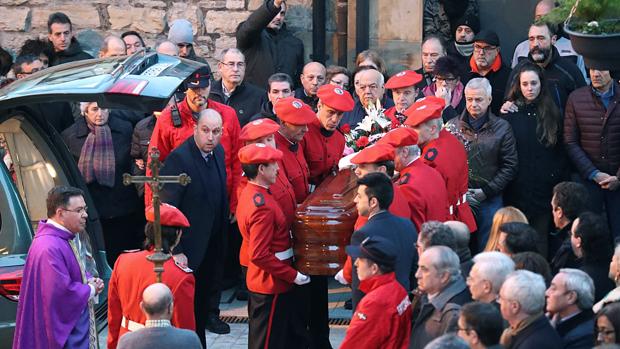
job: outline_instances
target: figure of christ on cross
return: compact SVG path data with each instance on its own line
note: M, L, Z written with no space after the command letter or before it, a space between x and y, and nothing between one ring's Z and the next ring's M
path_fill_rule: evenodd
M159 150L154 146L150 151L150 156L151 160L149 166L152 176L132 176L127 173L123 174L123 181L124 185L128 185L136 183L145 183L152 189L152 204L154 211L154 225L155 253L147 257L154 265L154 270L157 275L157 282L162 282L162 276L161 275L164 270L163 265L171 256L162 252L162 239L161 234L160 211L161 201L158 193L165 183L178 183L184 186L188 185L192 180L187 174L183 173L177 176L160 176L159 172L161 164L159 160Z

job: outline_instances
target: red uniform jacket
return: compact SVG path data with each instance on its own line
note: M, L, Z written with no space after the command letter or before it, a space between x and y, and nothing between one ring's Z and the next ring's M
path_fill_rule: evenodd
M275 200L281 208L286 220L286 227L290 230L294 221L296 208L295 194L291 185L287 178L285 176L283 171L279 170L276 181L277 182L270 186L269 190ZM239 257L241 265L247 267L249 262L248 249L248 245L249 241L248 236L244 236L242 232L242 240ZM242 176L238 189L238 197L241 197L242 192L248 183L247 177ZM242 204L239 202L238 207Z
M146 317L139 306L144 288L156 282L156 276L153 270L153 264L145 258L154 252L144 250L134 252L123 253L116 260L109 284L108 297L108 335L107 340L108 348L116 348L119 338L129 331L122 322L122 317L140 324L145 325ZM195 330L194 299L195 280L191 269L183 269L177 266L171 257L164 265L164 271L161 281L171 289L174 300L174 307L171 322L174 327Z
M276 132L275 137L277 148L283 152L283 157L278 163L280 169L288 179L295 193L296 201L298 204L303 202L309 194L309 169L302 149L299 144L292 144L283 136L278 132Z
M222 115L223 127L223 132L220 143L224 149L226 170L227 190L230 206L230 212L234 214L237 204L236 189L240 180L242 170L237 154L240 148L240 144L238 140L240 132L240 125L234 109L230 107L212 100L208 98L208 108L216 111ZM174 127L172 119L170 107L166 107L158 118L151 137L150 147L158 147L160 154L160 161L165 161L166 157L177 147L183 143L188 138L193 135L193 129L195 122L191 110L184 99L183 101L177 104L181 120L181 127ZM152 195L149 186L145 187L145 204L147 207L151 205ZM146 169L147 177L151 172L148 165Z
M423 223L430 220L443 222L447 220L449 216L446 186L442 176L434 169L424 163L421 159L417 159L412 163L400 172L400 177L397 183L400 187L408 203L411 210L411 220L415 225L419 232Z
M356 349L360 348L369 349L406 349L409 345L411 329L412 310L408 295L404 288L396 281L394 272L375 276L360 282L360 289L366 294L359 304L353 316L340 349Z
M465 223L471 232L475 232L477 228L473 214L470 207L465 198L468 188L468 171L467 154L463 145L456 137L446 130L441 130L437 139L432 140L426 144L422 150L422 157L425 163L434 168L441 174L446 184L446 188L448 196L451 218Z
M409 220L411 216L411 212L406 199L403 195L399 187L395 184L393 185L394 191L394 195L393 200L389 208L390 212L395 215ZM350 256L347 256L343 269L343 275L346 280L350 283L352 282L352 261ZM358 230L368 221L368 217L359 215L358 216L354 226L354 231Z
M397 107L393 106L384 111L384 115L388 117L392 122L391 129L399 127L402 125L402 122L397 118L396 113L396 108ZM400 116L403 121L406 119L406 115L400 114L402 116Z
M308 131L301 143L306 161L309 167L310 174L309 181L311 184L318 185L338 166L338 162L341 158L344 150L345 142L345 138L341 131L337 129L333 132L325 130L321 125L320 121L317 119L308 126Z
M282 260L276 257L276 253L292 249L291 235L286 224L286 220L282 211L269 190L253 183L249 183L240 195L237 218L241 234L248 239L248 252L249 260L246 281L248 290L256 293L267 294L277 294L289 291L298 273L292 266L292 257Z

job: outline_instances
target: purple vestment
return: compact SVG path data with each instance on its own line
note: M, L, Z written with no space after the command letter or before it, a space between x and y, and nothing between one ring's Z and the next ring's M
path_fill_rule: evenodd
M88 301L90 293L90 287L83 283L79 264L69 243L76 235L62 230L41 220L27 256L20 293L17 315L13 349L33 349L75 347L88 348L88 331L89 327L88 316L84 316L84 312L88 313ZM85 332L86 340L82 337Z

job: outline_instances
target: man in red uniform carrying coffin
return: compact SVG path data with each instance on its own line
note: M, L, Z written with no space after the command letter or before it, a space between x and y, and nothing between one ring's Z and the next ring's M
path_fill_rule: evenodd
M420 158L420 151L417 133L412 129L405 127L400 127L389 132L376 144L388 144L395 148L395 169L399 172L400 176L397 182L409 205L411 212L411 218L419 232L423 223L430 220L443 222L449 218L447 195L445 183L439 172L424 163Z
M246 145L239 152L239 158L244 172L248 179L248 183L241 194L237 214L240 231L249 238L248 249L249 261L246 281L249 292L248 310L249 320L249 348L291 348L296 346L291 341L292 325L293 318L290 309L294 307L291 290L293 283L300 285L310 282L310 277L299 272L292 267L293 253L291 238L283 212L268 188L276 182L278 169L278 161L282 159L283 152L261 143Z
M154 238L153 228L154 216L154 210L151 206L146 213L147 220L145 250L128 252L120 255L116 261L110 281L108 295L108 333L107 342L108 348L116 348L119 338L125 333L135 331L144 327L146 317L140 307L141 296L145 288L156 282L156 275L153 271L153 263L147 260L147 256L153 254ZM171 322L173 326L184 329L195 330L194 303L194 296L195 280L191 269L178 265L171 257L164 265L165 271L162 275L162 282L168 286L172 292L174 300L174 307ZM162 233L162 247L164 253L169 253L180 240L181 228L189 228L189 222L183 213L174 206L167 204L162 204L160 208L160 217Z
M448 196L449 212L452 220L463 221L468 227L471 232L475 232L477 228L473 214L465 196L468 189L468 173L467 154L463 145L456 137L446 130L442 129L443 125L442 112L445 106L445 99L429 96L414 103L405 113L407 117L405 125L415 130L418 135L418 143L422 150L422 157L424 162L438 171L444 179Z
M296 201L299 204L303 202L309 194L309 168L302 149L300 147L300 143L308 131L308 124L312 123L316 119L316 115L310 107L297 98L291 97L286 97L275 103L274 110L276 115L280 121L280 129L275 135L276 146L278 150L282 151L283 155L278 164L281 170L286 176L293 187L295 193Z
M391 77L386 83L384 88L392 90L392 97L395 105L387 109L384 113L391 120L393 125L402 125L406 117L404 114L407 109L414 103L419 93L419 89L415 86L423 79L423 75L410 70L404 70Z
M349 92L343 90L339 87L331 84L322 85L318 90L317 95L319 99L317 106L318 110L316 119L308 125L308 132L301 143L303 148L304 154L310 170L310 183L317 186L331 173L335 170L337 171L338 162L342 156L345 144L345 138L338 126L342 118L344 112L353 110L354 105L354 101Z

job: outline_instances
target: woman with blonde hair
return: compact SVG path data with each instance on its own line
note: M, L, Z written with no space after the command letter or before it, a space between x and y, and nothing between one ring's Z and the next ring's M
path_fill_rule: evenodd
M485 252L490 251L498 251L499 228L503 223L512 222L516 222L529 223L526 217L523 212L516 208L512 206L507 206L498 210L493 217L492 225L487 243L484 250Z

